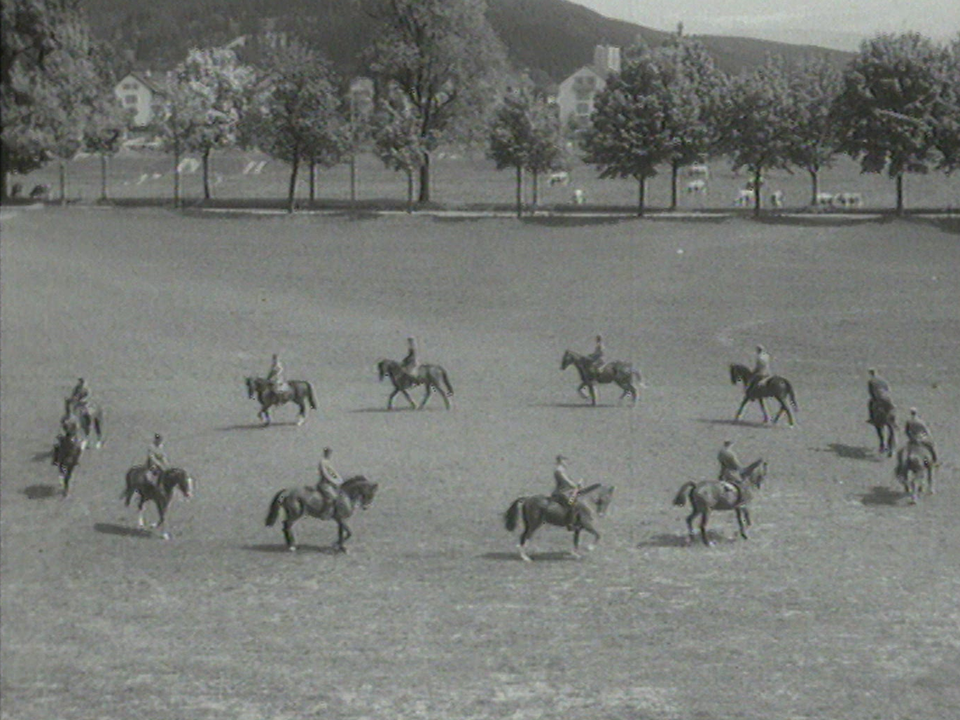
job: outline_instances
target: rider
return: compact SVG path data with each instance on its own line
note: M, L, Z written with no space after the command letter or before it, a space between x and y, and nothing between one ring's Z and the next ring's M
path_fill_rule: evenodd
M594 352L588 355L587 358L591 362L592 368L595 374L598 376L606 365L605 356L605 350L602 335L598 334L595 339L595 347Z
M582 482L571 479L567 472L565 464L566 458L559 454L556 458L556 466L554 472L554 489L551 495L551 499L559 503L565 508L566 514L565 523L568 530L572 530L576 516L576 505L579 493L582 489Z
M147 479L153 482L157 482L164 471L167 467L168 461L163 448L164 439L159 433L154 435L153 443L148 450L148 454L145 462Z
M83 378L79 378L69 397L65 400L65 413L60 423L63 424L69 416L78 412L80 408L86 405L89 399L90 391Z
M756 345L756 356L751 385L754 388L759 388L761 384L771 377L772 374L770 369L771 357L762 345Z
M417 342L415 337L409 337L407 341L408 345L408 351L401 363L401 368L410 376L416 375L419 369Z
M329 518L333 513L343 480L332 464L330 458L332 454L332 448L325 447L322 452L322 456L318 466L319 478L316 487L317 491L323 495L325 501L322 513L325 518Z
M904 430L908 440L925 447L929 452L933 463L937 465L938 459L934 447L932 439L932 435L927 425L919 416L916 408L910 408L910 418L906 421Z
M881 377L874 368L869 368L868 391L870 398L868 408L871 418L868 418L868 422L871 422L875 406L886 405L892 408L893 404L889 385L886 380Z
M720 471L718 479L725 491L734 493L739 499L740 489L738 483L741 477L742 467L740 462L732 448L733 440L724 440L723 446L718 453L717 457L720 464Z
M287 384L284 377L284 369L279 360L279 356L275 352L272 356L271 366L267 376L266 380L270 385L271 389L278 395L287 390Z

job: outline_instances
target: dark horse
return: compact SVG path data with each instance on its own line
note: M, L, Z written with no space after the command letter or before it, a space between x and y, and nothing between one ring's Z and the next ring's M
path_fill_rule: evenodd
M868 409L869 417L868 421L875 429L879 439L879 453L885 453L890 458L893 454L895 445L896 427L896 420L895 407L889 399L870 399ZM885 428L887 432L885 437L884 432Z
M299 411L297 425L302 424L306 418L306 404L309 403L311 409L317 410L317 405L312 385L308 381L292 380L287 383L289 390L278 392L274 390L271 383L264 378L256 377L247 377L245 380L249 399L256 397L261 406L258 415L265 425L269 425L271 421L269 409L274 406L280 406L292 401L297 404Z
M86 438L76 433L66 432L59 436L57 442L54 446L52 457L52 464L58 467L62 490L62 494L65 498L69 492L69 487L72 476L80 461L81 455L87 444Z
M402 393L414 409L418 407L407 391L414 386L426 385L426 392L419 408L423 408L435 389L443 399L447 409L451 408L451 399L454 392L447 373L441 365L427 364L420 365L416 373L412 375L403 368L401 363L394 360L385 359L378 362L378 378L381 382L386 378L390 379L395 388L388 398L387 409L392 409L393 401L397 394Z
M743 383L744 387L744 398L737 411L735 419L739 420L747 403L753 401L758 401L763 415L764 424L770 420L764 402L764 398L775 398L780 404L780 408L773 420L774 424L785 411L791 426L795 424L791 406L794 410L798 409L793 389L789 381L780 376L774 375L762 380L758 383L754 383L754 372L749 368L741 364L730 364L730 376L732 384Z
M618 402L629 395L635 405L638 400L642 381L640 372L632 367L632 363L621 361L612 361L606 364L598 374L594 368L593 361L588 357L567 349L562 356L561 365L561 371L572 365L576 368L580 376L581 383L576 390L584 399L590 399L592 405L596 405L598 400L596 385L613 383L619 386L623 391ZM589 396L585 394L584 390L589 390Z
M710 510L732 510L736 512L741 538L748 539L746 529L751 523L748 505L752 498L752 488L760 489L767 471L767 464L760 458L741 470L739 479L732 482L734 490L725 489L719 481L706 481L698 483L689 480L681 486L673 501L674 505L684 506L688 500L692 507L692 512L686 519L689 541L692 542L695 536L693 523L697 516L701 516L700 531L702 540L707 546L715 544L708 538L706 528Z
M919 442L911 440L897 452L897 465L895 471L896 476L909 496L911 504L915 504L924 489L932 495L934 492L933 470L935 463L929 449ZM923 479L926 475L926 484L924 485Z
M538 528L545 523L566 528L568 517L566 507L549 496L542 495L520 497L513 502L504 514L505 529L514 533L518 524L518 519L522 516L524 527L519 540L519 556L525 561L531 561L531 557L526 553L526 545ZM601 538L594 524L595 517L603 517L612 500L614 486L605 486L598 483L589 486L580 492L574 506L575 510L572 526L574 534L573 545L573 556L578 557L580 534L584 530L593 535L596 543Z
M155 483L149 478L146 466L130 467L125 478L125 489L121 497L128 508L134 495L138 495L138 527L144 527L144 507L147 502L155 502L158 514L158 520L154 527L158 529L163 526L168 508L174 496L174 490L179 490L186 499L192 497L194 481L182 468L169 468L163 471ZM169 540L169 533L163 532L162 537Z
M306 515L322 519L334 519L338 525L338 539L334 546L339 552L346 552L344 544L353 535L345 521L352 516L357 505L362 509L367 509L372 502L378 488L378 483L369 481L364 476L356 476L345 480L341 486L341 492L331 508L327 499L312 486L285 489L278 492L272 499L265 522L265 526L272 527L283 510L283 532L288 550L295 551L296 547L292 527L298 519Z
M68 397L65 401L65 411L61 421L61 426L67 431L68 426L76 423L76 425L86 438L90 440L95 432L96 438L95 447L99 448L102 444L102 435L103 417L101 407L91 402L80 402Z

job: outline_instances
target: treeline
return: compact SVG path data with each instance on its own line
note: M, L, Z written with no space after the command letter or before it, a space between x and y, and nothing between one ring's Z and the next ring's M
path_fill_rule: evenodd
M752 174L756 212L760 211L764 173L775 168L798 168L810 174L812 199L816 198L818 174L840 153L858 159L864 172L886 172L897 182L897 211L903 211L902 185L906 174L960 166L960 37L943 46L917 34L880 35L864 43L846 69L815 57L793 65L773 56L754 70L732 77L721 71L701 43L678 34L656 49L640 44L625 50L622 71L610 76L596 103L591 125L577 135L573 152L555 106L534 83L509 68L505 49L486 19L484 0L364 0L375 40L363 50L364 73L374 80L370 90L344 81L311 43L297 38L264 49L253 61L221 48L193 49L168 78L161 107L157 108L156 132L178 168L184 152L201 156L205 198L210 198L210 165L216 150L236 146L259 149L290 165L288 203L293 211L299 175L308 172L312 200L315 170L342 162L362 147L372 147L387 166L407 174L409 204L430 202L430 157L441 143L484 145L497 167L515 170L518 214L523 211L521 188L525 173L533 178L565 168L574 151L604 177L633 178L638 184L638 212L643 214L645 182L665 166L672 171L674 207L678 168L713 157L726 157ZM4 0L2 42L2 193L6 199L9 173L25 173L51 162L60 162L62 178L67 161L83 150L101 155L105 178L108 158L120 148L130 120L115 98L110 45L94 43L74 1L67 0ZM175 202L179 202L179 176L175 174Z

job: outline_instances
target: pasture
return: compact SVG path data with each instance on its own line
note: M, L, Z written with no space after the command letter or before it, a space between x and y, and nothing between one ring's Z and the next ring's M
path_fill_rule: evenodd
M483 206L511 210L515 202L515 180L513 171L499 171L480 153L436 152L432 162L432 201L446 207ZM229 151L214 153L211 159L211 190L213 203L243 204L282 203L288 191L289 167L258 152ZM546 210L618 208L630 214L637 205L637 184L634 180L599 179L596 169L574 160L565 184L551 185L547 175L539 180L539 206ZM109 162L107 194L118 202L170 201L173 196L173 156L151 149L125 149ZM678 209L693 212L708 210L733 211L750 173L733 173L727 160L717 159L708 164L708 176L691 174L691 169L683 169L678 184ZM884 174L861 174L857 163L840 155L833 166L821 172L820 189L824 194L858 193L863 205L819 209L838 211L891 211L895 206L895 184ZM406 202L406 175L385 168L372 154L358 153L355 169L356 200L363 205ZM931 172L927 175L909 175L904 182L906 210L960 210L960 173ZM766 174L762 197L764 208L774 210L770 195L780 193L785 210L806 208L810 201L810 181L807 172L774 170ZM83 156L66 164L66 197L71 201L96 201L101 195L101 170L99 157ZM347 163L317 172L315 191L318 205L350 202L350 167ZM188 156L181 161L181 196L186 204L196 203L204 196L199 159ZM659 174L647 182L647 204L650 211L668 207L670 202L670 168L661 168ZM60 197L58 169L55 163L26 176L10 178L22 185L25 194L38 184L49 184L53 200ZM305 202L309 197L306 169L300 173L298 197ZM524 202L533 202L530 179L525 180ZM579 190L584 204L579 206L573 195Z
M4 207L2 221L2 344L0 425L2 516L2 708L3 720L289 720L306 717L446 720L548 718L659 720L947 720L960 716L960 474L955 443L960 434L960 227L955 220L842 218L647 220L548 217L524 222L497 218L220 215L150 209ZM572 476L617 487L597 548L578 561L570 557L571 535L559 528L540 529L526 564L503 526L503 513L517 496L549 491L555 454L567 455ZM933 428L941 457L936 493L908 506L867 422L866 369L872 365L890 381L901 416L913 404ZM299 552L286 552L280 529L263 527L268 504L278 489L313 483L324 445L343 476L362 474L381 485L374 504L351 521L350 553L332 553L336 525L305 518L296 527ZM716 451L728 437L745 463L763 455L770 473L753 506L751 539L740 540L731 512L711 515L712 548L686 544L685 510L670 503L683 482L716 477ZM170 507L167 542L135 528L136 513L119 500L127 468L142 461L154 432L163 432L170 461L195 476L194 497ZM64 397L81 375L104 410L105 446L85 452L65 500L48 457ZM443 364L456 390L451 411L434 399L425 410L385 410L389 386L376 381L377 360L402 357L407 335L418 336L422 361ZM732 422L743 391L729 383L728 363L749 362L758 341L772 353L773 370L792 380L800 405L797 427L763 426L756 406ZM559 371L564 349L589 352L596 332L603 332L609 358L634 361L646 384L637 407L615 405L616 390L602 385L597 408L575 395L575 370ZM320 406L297 428L292 405L273 411L274 426L262 428L242 378L266 372L272 351L280 353L288 378L311 381Z

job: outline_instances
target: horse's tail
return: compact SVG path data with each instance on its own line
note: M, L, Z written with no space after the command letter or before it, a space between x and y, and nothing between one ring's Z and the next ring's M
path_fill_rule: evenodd
M688 481L681 486L672 503L677 506L683 506L685 505L690 493L697 485L692 481Z
M269 527L273 526L279 515L280 510L287 495L287 490L285 489L280 491L276 494L271 502L265 522L265 525Z
M788 380L784 379L783 378L783 382L788 395L789 400L794 410L798 410L799 409L792 385Z
M520 497L512 503L504 515L505 530L512 532L516 530L521 507L525 499L526 498Z
M315 410L317 409L317 404L314 393L312 385L309 381L305 382L306 391L306 395L311 408Z

